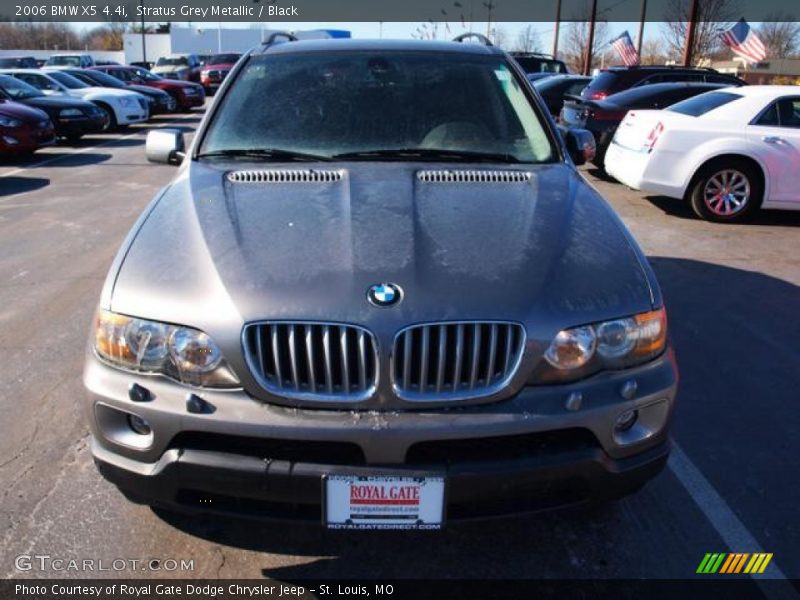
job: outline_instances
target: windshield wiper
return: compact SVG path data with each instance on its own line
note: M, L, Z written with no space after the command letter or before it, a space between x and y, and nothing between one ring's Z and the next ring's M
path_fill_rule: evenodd
M331 158L343 160L366 160L390 158L404 160L427 160L461 162L485 162L518 163L522 162L513 155L505 153L492 153L473 151L461 151L441 149L417 148L397 148L395 149L383 149L352 152L337 154Z
M241 158L254 159L266 161L272 160L279 161L331 161L330 157L326 156L305 153L288 150L272 148L254 148L250 149L227 149L214 151L198 154L196 158Z

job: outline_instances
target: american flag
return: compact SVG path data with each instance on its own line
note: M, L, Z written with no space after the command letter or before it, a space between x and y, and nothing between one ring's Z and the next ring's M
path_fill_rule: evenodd
M720 34L724 44L731 49L734 53L743 58L750 63L758 63L766 58L766 48L763 42L747 23L743 17L734 26Z
M626 66L633 66L639 64L639 56L633 44L630 36L627 30L625 32L608 43L615 49L620 56Z

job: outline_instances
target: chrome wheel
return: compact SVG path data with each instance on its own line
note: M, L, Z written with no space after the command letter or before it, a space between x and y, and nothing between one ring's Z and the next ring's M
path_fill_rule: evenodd
M708 179L703 191L704 202L709 211L720 217L729 217L737 214L745 209L750 199L751 193L750 181L746 175L737 169L726 169L717 172Z

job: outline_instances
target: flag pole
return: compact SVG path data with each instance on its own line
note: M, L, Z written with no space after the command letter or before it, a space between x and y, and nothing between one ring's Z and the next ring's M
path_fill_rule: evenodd
M556 8L555 25L553 46L553 50L552 52L553 58L557 58L558 51L559 35L561 15L561 0L556 0Z
M591 68L596 19L597 9L597 0L592 0L591 18L589 25L588 43L584 61L583 75L590 76Z
M646 16L647 0L642 0L641 7L640 19L638 35L637 42L637 53L641 62L643 39L644 28Z
M697 22L698 6L698 0L691 0L689 19L687 25L687 32L685 42L683 58L683 66L688 67L692 67L692 61Z

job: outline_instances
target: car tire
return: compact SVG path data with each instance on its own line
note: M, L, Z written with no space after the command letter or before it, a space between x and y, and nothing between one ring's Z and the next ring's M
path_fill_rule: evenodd
M106 133L111 132L116 130L118 126L114 111L108 105L101 103L97 103L96 105L99 109L105 113L108 118L108 123L106 127L100 131L102 133Z
M83 136L83 134L73 134L65 136L65 139L70 143L77 143Z
M697 216L709 221L721 223L741 222L753 214L760 206L763 199L764 187L761 173L748 161L734 158L713 161L702 168L696 175L690 188L688 200L693 211Z

